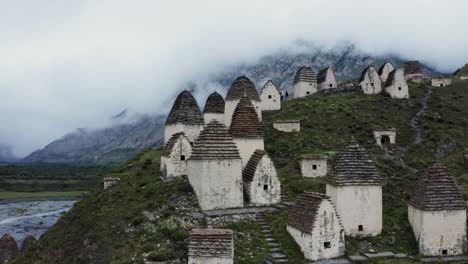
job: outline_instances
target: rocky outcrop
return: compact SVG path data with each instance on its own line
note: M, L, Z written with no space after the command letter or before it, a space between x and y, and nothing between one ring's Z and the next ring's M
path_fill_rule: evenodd
M19 254L19 250L15 239L9 235L5 234L1 237L0 242L0 264L3 264L8 262L12 260Z
M35 237L31 235L27 235L24 239L21 246L20 252L23 253L25 252L34 245L37 241Z

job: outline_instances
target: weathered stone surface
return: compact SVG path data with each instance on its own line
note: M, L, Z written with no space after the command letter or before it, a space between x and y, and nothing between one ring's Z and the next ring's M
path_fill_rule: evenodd
M260 99L257 91L254 84L250 79L245 76L240 76L232 83L230 89L229 89L226 97L226 101L229 100L240 100L243 96L247 96L250 100L259 101L260 101Z
M465 204L462 192L456 183L455 178L451 175L449 173L446 167L441 164L436 162L431 167L427 169L418 182L416 189L410 200L410 204L417 208L427 211L454 210L465 210Z
M166 121L166 125L175 124L182 123L180 124L195 125L203 125L203 117L201 113L198 105L195 99L192 94L188 91L184 89L177 97L168 116Z
M403 99L408 99L409 97L409 88L407 84L405 76L404 69L400 68L394 70L389 74L385 84L385 92L391 96L392 98Z
M227 159L240 159L239 152L234 142L232 137L229 132L224 125L216 121L210 122L201 133L195 142L192 150L192 154L191 159L194 160Z
M352 255L348 257L354 262L357 262L366 261L368 258L364 256L358 255Z
M247 202L253 205L269 205L279 203L281 199L281 184L278 178L276 170L272 160L265 150L255 150L254 154L252 155L244 169L243 172L244 197Z
M448 76L437 76L439 77L435 77L431 78L431 86L436 87L442 87L450 85L452 82L452 78Z
M371 65L364 69L361 75L359 82L359 84L363 93L368 94L377 94L381 93L382 89L382 84L379 75L377 71L373 65Z
M301 158L300 164L301 168L301 173L303 177L321 177L325 176L328 172L328 157L324 155L303 155Z
M22 253L26 251L34 245L37 241L35 237L31 235L27 235L24 239L21 246L20 252L22 252Z
M382 82L382 83L386 83L388 76L391 72L395 69L392 63L388 62L386 62L379 68L378 73Z
M273 128L275 128L277 130L284 132L299 132L300 130L300 121L298 120L275 120L273 123Z
M377 253L366 253L365 255L369 258L386 257L394 257L394 253L392 252L381 252Z
M429 257L421 258L420 261L423 262L430 262L428 263L441 262L458 261L464 261L464 260L468 261L468 256L451 256L449 257Z
M319 193L305 192L299 195L295 204L289 213L287 230L295 240L303 252L306 259L313 260L335 258L344 255L345 251L345 240L343 227L335 208L331 201L330 197Z
M222 264L233 263L234 251L233 234L232 230L224 229L195 229L190 232L189 242L188 259L188 264L205 263L218 263Z
M224 114L225 106L225 102L223 98L219 93L215 92L213 92L208 96L204 109L204 113L219 113Z
M377 128L373 130L373 134L377 145L383 148L396 144L396 129L394 128Z
M251 101L247 96L243 96L239 102L234 112L231 123L230 132L233 138L263 138L263 128L255 109Z
M173 135L170 139L165 145L162 151L161 155L160 164L161 178L164 180L168 180L179 177L188 175L188 160L191 156L192 151L192 147L189 140L182 131Z
M302 66L298 70L295 75L293 83L294 89L294 98L297 98L306 96L311 95L317 92L317 78L316 74L311 67Z
M113 185L117 184L120 180L120 178L116 177L106 177L103 179L103 183L104 187L102 188L106 189L113 186Z
M317 77L317 80L318 90L322 90L333 89L337 88L337 83L335 77L334 72L332 67L327 67L320 71Z
M352 140L349 145L345 147L342 151L337 154L334 160L331 172L327 178L326 176L327 183L337 186L382 186L383 182L383 178L379 174L374 164L367 151L362 147L360 147L356 141Z
M11 236L7 234L5 234L1 237L0 242L0 264L6 263L12 260L19 254L19 250L15 239Z
M261 110L264 111L269 111L280 110L281 108L281 97L280 93L278 89L271 80L268 80L262 89L260 94L261 106Z

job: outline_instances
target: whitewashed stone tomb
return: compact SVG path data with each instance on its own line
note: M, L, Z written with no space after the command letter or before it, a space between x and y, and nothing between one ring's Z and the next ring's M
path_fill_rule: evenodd
M204 119L204 123L207 124L212 121L215 120L223 124L225 123L224 120L225 103L223 98L219 93L215 92L214 92L208 96L203 113Z
M188 175L188 159L190 158L192 151L192 147L188 139L182 131L173 135L170 139L165 145L162 151L161 156L160 168L161 174L161 178L164 180L168 180L179 177Z
M273 122L273 128L274 128L279 131L286 132L299 132L300 130L300 121L298 120L277 120Z
M295 204L289 213L287 230L294 239L301 249L305 258L313 261L323 259L336 258L345 254L345 232L339 216L330 197L323 194L310 192L305 192L300 194Z
M335 78L334 72L332 67L328 67L320 71L317 77L318 91L323 90L337 88L337 82Z
M388 76L395 68L392 63L388 62L386 62L379 68L378 73L382 83L385 84L387 80Z
M234 247L233 234L232 230L226 229L193 229L190 233L189 237L188 256L188 264L234 264Z
M294 98L298 98L311 95L316 93L318 89L317 82L317 76L316 74L311 67L310 67L303 66L298 69L296 73L293 81L294 91Z
M376 144L382 148L387 148L391 146L392 145L396 144L396 129L394 128L377 128L379 129L374 129L373 134L376 141Z
M328 169L328 165L327 167L328 160L327 156L323 155L311 155L307 154L309 155L303 155L302 154L300 163L301 171L303 177L322 177L327 175Z
M359 80L359 85L364 94L380 94L382 90L382 85L379 74L378 73L374 66L371 65L364 69Z
M400 68L398 68L391 72L388 76L387 80L385 84L385 92L390 95L391 98L402 99L408 99L409 97L409 88L407 84L404 72L404 69Z
M269 205L279 203L281 198L281 185L273 162L265 150L256 150L251 157L243 171L244 200L253 205Z
M269 111L280 110L281 108L281 97L280 93L278 89L270 79L264 86L261 91L260 95L261 105L261 110L264 111Z
M247 96L250 100L257 114L260 121L262 120L261 101L255 86L251 80L245 76L241 76L236 79L231 85L230 89L228 91L225 101L225 124L228 129L231 125L233 114L240 100L243 96Z

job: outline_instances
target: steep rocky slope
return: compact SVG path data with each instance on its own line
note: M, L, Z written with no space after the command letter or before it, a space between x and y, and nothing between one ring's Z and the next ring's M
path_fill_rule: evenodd
M275 163L284 189L292 199L304 190L325 192L324 179L305 179L301 177L298 161L301 154L323 152L331 155L346 145L353 135L360 144L368 149L380 172L384 177L384 231L379 237L364 239L347 238L347 254L375 251L386 251L403 252L416 257L412 259L380 259L377 263L419 263L416 243L407 220L407 201L422 170L436 159L445 164L466 192L468 185L467 165L463 163L462 151L468 146L468 118L468 81L441 88L435 88L432 95L428 100L428 108L418 117L418 124L424 132L420 143L414 145L415 133L410 121L421 108L421 100L427 92L427 86L411 84L411 100L396 100L383 96L368 96L358 92L344 92L314 96L284 102L283 110L264 114L265 145ZM114 170L122 179L118 185L103 192L101 185L81 201L68 213L26 254L13 263L143 263L144 258L156 261L186 259L187 231L193 227L203 225L193 213L198 211L196 201L192 191L185 180L166 183L159 180L159 150L146 150ZM265 243L255 221L227 226L235 230L235 247L236 263L259 263L266 255ZM288 212L284 210L274 214L266 214L274 237L278 241L292 263L306 263L298 247L287 233L285 227ZM385 152L376 146L372 134L373 127L395 127L397 131L397 144L392 151ZM272 128L273 119L301 119L301 132L294 135L277 131Z
M25 158L26 162L77 163L98 163L103 164L123 162L137 151L161 142L163 135L164 116L146 116L135 122L91 131L81 129L51 143L44 148L34 152ZM361 51L350 45L330 50L325 50L305 45L302 53L280 52L261 58L257 63L236 65L212 77L213 81L219 83L226 91L234 79L241 75L245 75L252 79L260 90L268 79L272 79L281 90L292 90L292 80L296 71L300 66L309 65L316 71L329 66L333 66L338 80L344 80L357 78L363 69L371 63L378 67L386 61L389 61L396 65L401 65L404 59L394 55L382 56L372 56ZM424 71L429 74L435 71L424 65ZM195 86L190 88L194 90L208 88ZM115 117L126 115L124 111ZM203 107L204 102L197 102ZM208 95L213 91L207 91Z

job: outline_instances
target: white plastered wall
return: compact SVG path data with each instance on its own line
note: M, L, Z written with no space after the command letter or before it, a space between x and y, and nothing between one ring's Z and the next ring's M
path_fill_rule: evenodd
M280 110L281 108L281 98L279 93L277 89L273 85L273 84L268 83L262 90L261 95L260 93L261 106L261 110L263 111L267 111Z
M283 122L273 122L273 128L275 128L277 130L284 132L299 132L300 130L300 123L298 122L289 122L291 123Z
M303 158L300 163L301 167L301 172L303 177L322 177L326 175L328 171L327 166L327 159L321 158Z
M279 203L281 198L281 185L279 180L277 174L276 170L272 161L267 155L264 155L259 162L255 171L254 176L252 182L248 183L244 183L250 199L249 203L256 205L269 205Z
M466 225L466 210L436 211L423 211L409 204L408 209L408 216L411 227L412 226L415 237L418 242L420 254L430 256L455 255L461 255L466 253L467 248ZM445 249L447 254L442 254Z
M382 84L379 76L377 70L376 72L375 68L371 68L366 71L364 78L364 80L359 83L360 86L364 94L380 94L382 90Z
M295 84L294 85L294 98L298 98L308 96L316 93L318 89L317 82L308 82L300 81Z
M378 146L382 147L382 141L381 143L382 136L388 136L390 140L390 144L396 144L396 130L374 130L373 133L375 139Z
M183 137L177 140L174 145L169 156L170 157L161 156L161 175L164 179L168 180L186 175L188 175L188 160L192 152L192 148L189 141Z
M248 161L256 149L264 150L264 142L263 138L233 138L234 142L236 145L239 151L242 161L242 167L244 168L247 164Z
M346 234L353 236L375 236L380 234L382 229L382 186L334 186L326 183L326 194L331 197L341 218ZM362 226L363 231L359 231L359 226Z
M189 160L189 172L188 179L193 188L198 200L200 206L202 210L210 210L243 207L242 164L241 159L232 159L228 160Z
M321 203L315 225L310 235L290 226L287 226L287 230L295 240L301 249L306 259L313 260L336 258L345 254L345 240L344 231L333 206L329 201L325 200ZM330 242L330 248L325 248L325 242Z
M326 76L326 78L324 82L318 84L318 89L320 90L324 90L333 88L337 88L337 82L334 75L333 71L330 67L327 71Z

